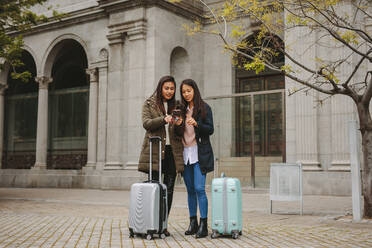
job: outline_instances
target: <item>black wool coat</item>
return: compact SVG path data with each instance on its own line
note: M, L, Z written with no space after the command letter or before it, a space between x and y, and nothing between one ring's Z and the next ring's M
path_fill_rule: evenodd
M209 105L206 102L205 105L206 115L204 119L202 118L200 113L196 116L195 120L198 126L194 127L195 131L195 136L198 148L198 158L201 171L204 174L210 172L214 170L214 159L213 150L211 145L210 138L214 131L213 118L212 111Z

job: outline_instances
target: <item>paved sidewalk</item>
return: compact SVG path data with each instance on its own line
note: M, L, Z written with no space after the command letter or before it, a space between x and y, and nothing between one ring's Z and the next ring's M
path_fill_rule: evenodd
M193 237L182 235L188 224L188 216L186 194L183 188L178 187L175 193L174 203L169 220L169 229L171 236L163 240L159 239L148 241L137 237L133 239L129 238L127 223L129 200L129 191L113 191L70 189L28 189L0 188L0 247L173 247L321 247L372 247L372 222L367 220L362 223L353 223L349 214L351 210L351 197L304 196L304 216L298 215L300 205L296 202L283 203L274 201L274 215L269 215L269 197L266 190L245 190L243 194L243 234L239 239L223 238L216 239L206 238L197 240Z

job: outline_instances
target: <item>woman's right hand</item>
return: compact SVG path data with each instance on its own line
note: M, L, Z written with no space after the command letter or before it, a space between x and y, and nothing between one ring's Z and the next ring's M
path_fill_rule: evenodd
M174 122L176 124L174 125L180 126L182 124L183 120L181 117L179 118Z
M172 120L172 116L170 115L166 115L164 118L164 120L166 123L170 123Z

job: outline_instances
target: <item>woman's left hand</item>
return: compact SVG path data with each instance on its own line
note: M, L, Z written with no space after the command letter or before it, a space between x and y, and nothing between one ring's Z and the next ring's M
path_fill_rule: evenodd
M176 124L174 125L180 126L182 124L183 120L181 117L179 118L174 122Z
M197 123L194 118L191 117L186 119L186 123L193 126L197 126Z

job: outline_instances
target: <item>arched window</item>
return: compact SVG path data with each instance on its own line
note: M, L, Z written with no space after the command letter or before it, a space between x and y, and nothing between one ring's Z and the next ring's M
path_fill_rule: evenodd
M25 64L21 67L16 68L16 71L20 73L27 71L31 73L31 78L28 82L24 82L19 79L13 79L11 75L14 69L10 69L7 80L8 88L5 92L5 108L4 145L3 168L28 169L34 165L35 161L36 139L37 121L38 85L35 81L36 71L35 61L30 53L24 50L22 53L21 61Z
M52 68L52 75L53 81L49 87L49 126L48 159L48 168L55 169L79 169L86 164L87 144L88 112L88 106L89 88L88 77L85 71L87 67L87 56L82 46L74 40L69 39L61 41L62 44L56 44L62 46L56 56Z
M174 48L171 54L170 63L171 68L170 69L171 74L175 79L177 83L178 81L178 86L180 85L181 81L185 79L190 77L191 73L191 68L189 60L189 56L187 52L184 48L180 47L175 47L177 48ZM180 90L177 90L177 95L179 91ZM178 98L180 97L179 95Z
M235 113L236 118L235 140L236 138L235 155L239 157L250 156L252 149L252 127L254 131L254 147L256 156L281 156L284 150L283 127L284 127L283 108L283 92L276 92L273 90L284 90L285 86L284 74L266 68L264 71L257 75L254 71L248 71L244 69L244 64L250 62L249 58L239 55L235 70L236 78L235 93L254 92L258 93L251 98L247 97L237 98L236 102ZM284 47L283 42L276 36L266 37L257 42L257 33L247 37L244 42L248 45L242 51L252 56L258 51L263 51L263 55L270 63L278 65L284 64L284 56L277 47ZM251 115L251 104L254 103L254 113ZM258 92L266 92L261 94ZM252 115L254 119L252 123Z
M248 56L244 56L243 54L237 54L236 58L237 60L237 66L239 69L243 68L245 63L253 61L249 57L254 57L257 53L262 58L272 64L277 65L284 65L284 55L282 51L284 48L284 44L282 40L278 36L269 34L262 38L258 38L259 34L257 31L243 40L242 45L243 47L239 50Z

